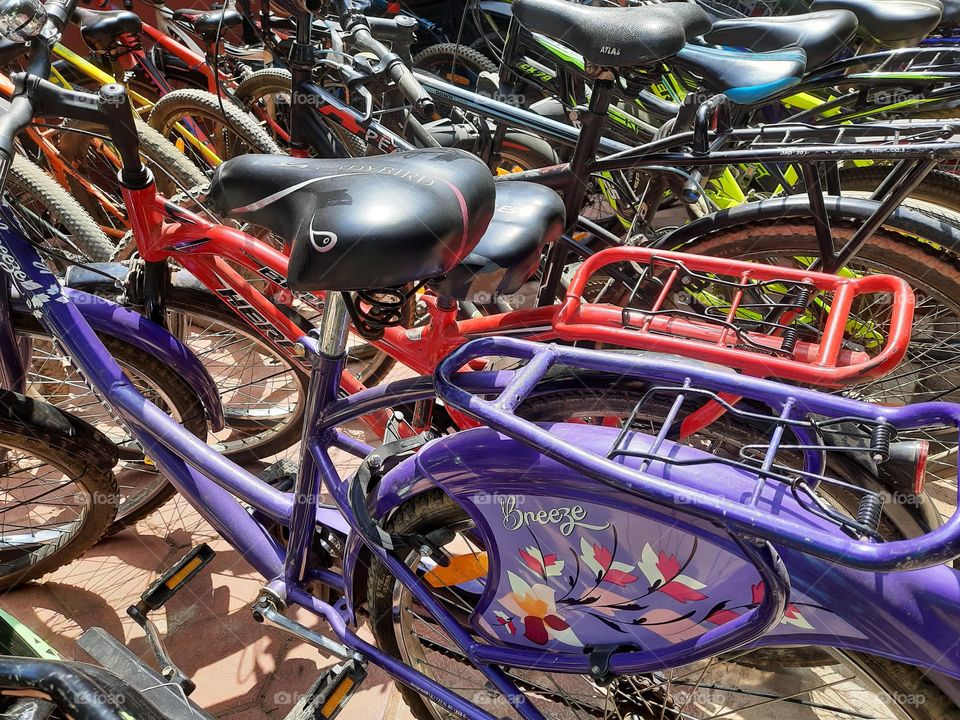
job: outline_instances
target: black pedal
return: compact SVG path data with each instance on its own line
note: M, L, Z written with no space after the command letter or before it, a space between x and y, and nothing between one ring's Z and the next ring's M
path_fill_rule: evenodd
M196 686L177 666L170 657L158 630L148 616L152 612L162 607L212 560L216 553L205 543L192 549L178 562L147 588L136 605L127 608L127 613L145 632L149 646L160 664L161 675L169 682L175 683L181 687L185 695L191 694Z
M160 608L191 580L213 559L215 552L205 543L191 549L186 555L152 584L148 588L141 596L140 602L134 607L143 615Z
M278 490L285 492L289 492L293 490L294 486L299 470L298 464L289 460L281 459L266 467L259 475L259 479Z
M284 720L333 720L340 712L363 682L367 674L364 664L356 659L349 659L327 670L300 699Z

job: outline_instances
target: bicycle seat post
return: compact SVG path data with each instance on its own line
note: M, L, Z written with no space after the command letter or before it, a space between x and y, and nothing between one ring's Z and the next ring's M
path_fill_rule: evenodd
M595 77L588 107L579 110L580 130L570 163L570 179L562 193L566 211L566 230L570 231L576 224L587 190L587 184L584 180L590 164L595 158L602 138L615 81L613 73L610 69L590 67L591 73ZM538 295L537 304L541 306L554 304L558 295L569 249L562 243L554 243L548 251L545 278Z
M291 47L288 63L290 68L292 79L291 87L292 95L290 122L290 140L291 154L295 156L305 156L310 146L302 113L311 112L309 107L297 107L306 104L305 94L301 90L302 85L311 80L314 66L314 52L312 44L312 36L313 12L305 11L297 14L297 30L295 40Z
M295 501L289 527L289 540L284 572L288 581L299 582L305 580L313 537L316 530L316 515L322 484L321 474L316 472L311 447L315 430L325 409L339 397L340 379L346 363L347 340L350 321L345 297L341 292L327 291L320 330L310 330L311 336L317 339L317 354L310 357L312 365L306 401L306 409L302 431L299 466L293 489Z
M347 309L346 300L341 292L327 292L325 300L324 312L319 333L318 351L322 357L330 359L341 357L345 354L347 346L347 339L350 321Z

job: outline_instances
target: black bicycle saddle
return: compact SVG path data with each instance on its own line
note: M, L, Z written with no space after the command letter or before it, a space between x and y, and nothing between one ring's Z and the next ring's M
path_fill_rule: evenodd
M511 181L496 183L496 209L488 227L473 251L439 281L430 285L437 294L474 302L489 303L497 297L516 293L538 268L543 247L558 240L563 232L566 217L564 204L557 193L547 187L528 182Z
M72 17L73 21L79 26L82 38L87 46L94 52L107 52L116 48L119 42L125 46L121 36L128 35L132 37L138 37L142 30L142 22L138 15L130 11L123 10L103 11L76 8Z
M636 7L594 7L564 0L513 0L512 13L524 28L550 37L574 49L582 55L586 61L597 66L611 68L644 66L676 54L688 39L701 35L710 29L710 20L702 9L690 3L666 3Z
M703 38L706 43L747 49L756 52L775 51L795 47L803 49L807 58L807 70L816 68L836 56L850 41L856 33L858 25L857 16L851 11L838 9L806 13L799 15L742 18L721 20L714 23L711 29Z
M940 0L943 6L942 17L941 15L940 26L945 28L952 29L960 26L960 0Z
M288 281L292 290L363 290L395 287L445 274L472 252L489 224L495 205L495 188L489 169L476 157L456 149L430 149L357 159L305 159L268 155L246 155L226 161L217 168L208 198L219 213L267 228L291 244Z
M223 8L217 10L184 8L173 11L173 19L189 24L198 35L209 41L214 41L218 31L222 32L229 28L241 26L243 22L243 16L235 9Z
M860 31L882 45L900 45L917 42L928 34L940 24L943 8L940 0L813 0L810 6L812 10L845 9L854 13L857 17Z

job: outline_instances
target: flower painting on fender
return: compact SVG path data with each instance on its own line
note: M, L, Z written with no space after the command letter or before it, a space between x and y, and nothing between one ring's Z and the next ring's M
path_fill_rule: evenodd
M555 601L555 590L544 584L528 584L521 578L512 572L508 572L511 592L499 600L507 612L495 612L497 625L506 626L511 635L522 627L521 635L534 644L545 645L552 640L569 645L580 647L582 643L567 623L557 612Z
M632 573L634 569L632 565L614 560L613 555L609 549L599 543L593 542L583 537L580 544L581 548L581 558L584 564L593 572L597 583L606 582L622 587L635 582L639 577Z
M538 547L531 546L519 550L520 556L526 566L545 579L549 577L556 577L561 575L565 564L563 560L559 560L555 553L544 555Z
M681 573L682 569L681 564L674 555L670 555L664 552L657 553L649 543L644 546L638 566L650 584L651 589L665 594L681 603L694 602L704 600L707 596L699 592L706 586L701 582Z

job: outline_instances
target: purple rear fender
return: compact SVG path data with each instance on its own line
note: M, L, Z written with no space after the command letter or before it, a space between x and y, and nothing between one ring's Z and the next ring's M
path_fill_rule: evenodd
M63 292L67 295L95 331L99 334L115 337L156 357L162 362L176 371L197 394L203 403L209 424L215 432L224 428L224 414L216 384L204 366L182 342L164 328L141 315L110 300L75 289L64 288ZM18 300L18 304L26 311L24 300Z
M691 642L716 626L732 621L762 600L764 589L757 572L723 528L675 508L668 509L600 484L487 427L437 439L387 474L378 486L374 514L382 519L423 492L439 487L456 499L476 523L488 552L488 579L470 622L479 634L506 653L551 657L555 667L572 666L585 647L615 644L663 650L675 642ZM840 566L787 547L777 547L791 580L790 603L782 621L752 645L814 645L865 652L920 666L960 680L960 614L960 574L946 566L892 573L873 573ZM731 467L656 467L651 472L664 472L693 489L738 498L754 487L750 477ZM605 453L617 431L609 428L557 424L550 432L581 447ZM823 527L824 522L798 507L790 494L770 483L760 504L771 513ZM542 632L526 633L516 598L527 593L552 604L552 625ZM369 555L353 537L347 549L344 577L355 579L351 594L357 600ZM685 455L692 449L674 445L663 452Z

